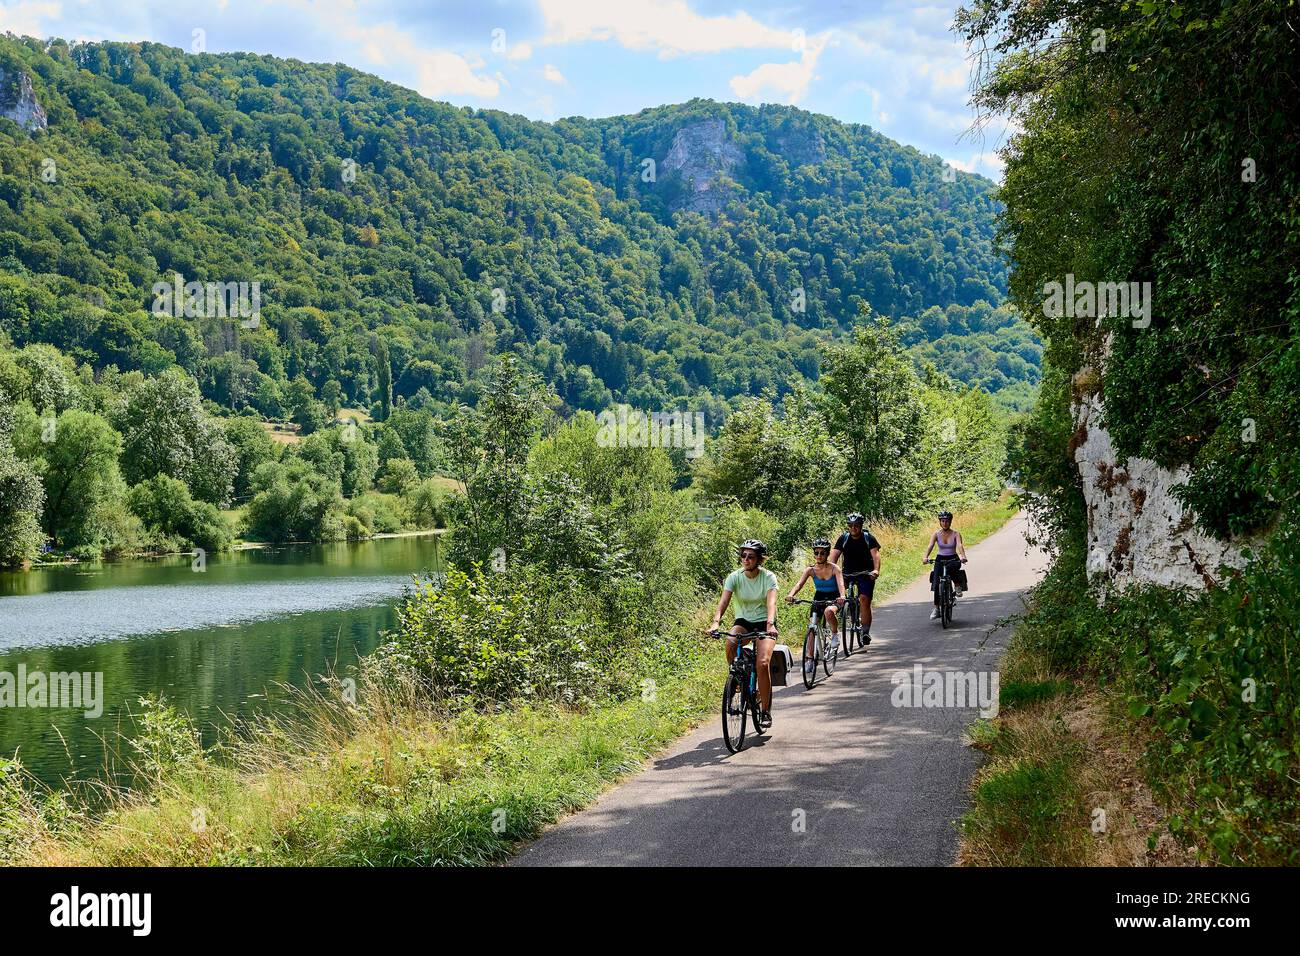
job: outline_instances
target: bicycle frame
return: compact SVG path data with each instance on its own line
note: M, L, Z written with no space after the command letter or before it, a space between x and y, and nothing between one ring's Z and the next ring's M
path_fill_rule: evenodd
M760 722L760 705L758 697L756 651L753 643L756 639L770 637L766 632L756 631L734 635L715 629L709 635L720 638L735 638L737 642L736 655L730 665L723 703L723 733L728 749L734 754L744 746L744 725L746 712L752 717L756 733L762 733ZM740 687L740 707L739 711L730 708L729 690L732 680ZM728 715L740 717L737 739L733 745L728 724Z
M805 687L811 690L815 680L816 664L820 661L827 677L831 676L834 670L838 653L834 646L834 635L838 632L831 629L825 619L824 612L835 604L834 600L800 600L793 602L810 606L810 615L804 639L801 667ZM809 651L810 645L813 653L811 657L812 671L808 671Z
M846 597L846 603L843 611L841 625L842 645L847 656L852 653L851 641L855 633L858 637L858 648L863 646L861 638L861 607L860 602L861 590L859 579L870 572L854 572L844 574Z
M953 562L936 558L934 562L934 575L933 599L935 607L939 608L942 625L945 629L952 618L952 612L955 605L955 585L950 572Z

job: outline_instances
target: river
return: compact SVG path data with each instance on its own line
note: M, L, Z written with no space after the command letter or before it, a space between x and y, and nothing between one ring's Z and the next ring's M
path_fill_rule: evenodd
M106 747L121 748L119 734L130 730L129 712L142 694L162 695L197 720L208 745L231 719L274 706L285 696L276 684L302 686L329 669L340 673L378 645L381 631L396 624L396 605L413 576L440 569L438 537L412 536L362 542L252 549L208 556L199 567L187 555L0 573L0 757L17 757L40 780L57 787L66 779L104 775ZM27 702L38 675L73 673L102 674L102 714L87 717L86 710L60 706L16 706L21 693L7 697L2 693L5 674L14 688L21 673L27 676Z

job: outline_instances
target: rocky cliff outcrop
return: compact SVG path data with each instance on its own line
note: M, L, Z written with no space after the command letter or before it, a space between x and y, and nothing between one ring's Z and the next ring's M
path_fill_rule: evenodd
M7 71L0 66L0 117L12 120L29 132L46 129L47 125L46 112L36 98L30 76L20 71Z
M1224 542L1196 528L1194 513L1184 507L1172 493L1174 487L1187 481L1189 470L1186 465L1172 471L1144 458L1120 458L1108 433L1102 425L1102 402L1096 394L1081 395L1073 407L1075 430L1069 447L1081 476L1088 518L1090 576L1106 575L1119 589L1141 582L1170 587L1206 588L1218 582L1220 566L1240 567L1243 562L1240 543Z
M745 159L743 151L734 143L727 139L725 122L719 118L691 123L678 130L668 153L663 162L664 171L680 176L687 189L671 203L672 211L696 212L711 216L717 213L725 203L726 191L720 180L744 165Z

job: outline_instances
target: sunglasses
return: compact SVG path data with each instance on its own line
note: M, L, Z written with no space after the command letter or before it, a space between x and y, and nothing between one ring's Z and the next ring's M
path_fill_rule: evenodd
M812 551L815 556L820 555L827 555L830 553L830 549L817 548Z
M758 554L752 551L746 551L741 554L742 560L758 560Z

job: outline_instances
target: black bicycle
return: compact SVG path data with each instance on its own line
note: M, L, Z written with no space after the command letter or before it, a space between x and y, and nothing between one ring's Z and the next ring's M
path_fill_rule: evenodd
M751 717L756 731L761 734L763 728L760 722L761 707L758 698L756 656L752 640L771 636L763 631L752 631L734 635L738 643L736 656L730 667L722 698L722 721L724 742L730 753L738 753L744 746L747 720ZM710 630L709 636L723 638L734 636L719 630Z
M844 573L846 596L846 605L841 616L841 649L847 659L855 649L865 648L861 625L860 593L859 578L868 576L870 572Z
M950 568L955 564L950 560L927 559L926 563L935 565L933 593L935 606L939 609L939 616L944 630L948 627L952 620L952 613L955 606L956 596L956 589L955 584L949 573Z

